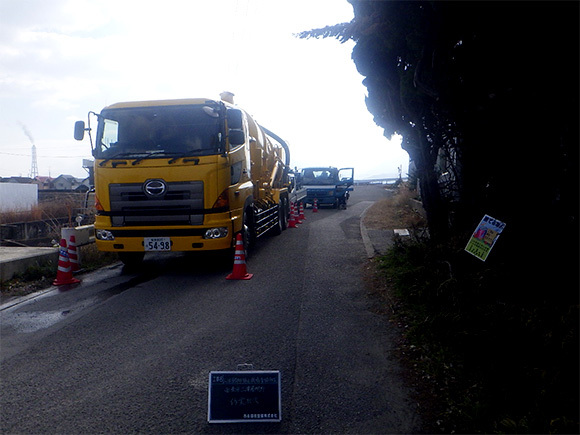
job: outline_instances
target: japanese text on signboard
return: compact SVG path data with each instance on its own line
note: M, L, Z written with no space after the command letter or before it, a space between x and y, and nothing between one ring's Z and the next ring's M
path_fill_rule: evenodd
M489 253L495 244L499 236L505 227L506 224L485 214L483 218L472 235L465 249L468 252L483 261L487 259Z

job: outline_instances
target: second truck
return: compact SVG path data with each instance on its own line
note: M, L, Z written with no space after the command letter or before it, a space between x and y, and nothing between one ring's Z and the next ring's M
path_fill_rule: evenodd
M306 192L304 200L306 204L312 204L316 201L317 205L329 205L335 208L346 209L349 192L354 190L353 186L354 182L354 168L344 168L338 169L335 167L309 167L303 169L301 175L301 183Z
M105 108L98 114L89 113L89 125L79 120L75 125L75 139L82 141L85 131L89 131L94 158L95 202L96 209L95 228L96 243L99 250L117 252L125 264L137 265L147 251L218 251L233 248L237 234L242 234L246 250L260 237L268 233L279 234L286 228L291 201L303 200L295 193L290 170L290 152L287 143L274 133L261 126L246 112L233 104L233 93L222 93L219 100L201 98L191 99L116 103ZM91 114L98 118L94 144L91 134Z

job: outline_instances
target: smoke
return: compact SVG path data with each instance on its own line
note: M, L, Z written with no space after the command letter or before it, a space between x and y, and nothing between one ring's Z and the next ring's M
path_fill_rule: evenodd
M34 143L34 140L30 132L26 126L21 122L19 122L25 135L27 136L30 141L32 145L36 145Z

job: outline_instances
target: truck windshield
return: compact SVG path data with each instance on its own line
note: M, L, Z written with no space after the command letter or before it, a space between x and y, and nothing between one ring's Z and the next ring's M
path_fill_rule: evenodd
M335 169L325 168L316 169L312 168L304 169L303 176L303 184L308 185L335 185L338 181L337 172Z
M164 106L127 108L103 110L98 122L95 157L108 159L120 156L127 158L148 156L145 158L181 155L183 156L216 154L223 151L222 128L223 118L219 116L219 110L218 106L202 105L182 105L180 106Z

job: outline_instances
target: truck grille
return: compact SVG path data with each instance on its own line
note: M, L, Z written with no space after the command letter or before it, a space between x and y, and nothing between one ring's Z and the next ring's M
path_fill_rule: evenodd
M188 182L167 182L165 193L156 197L150 196L146 194L142 183L135 183L113 184L109 185L112 226L117 227L128 226L173 225L203 225L203 206L204 190L202 181L190 181Z

